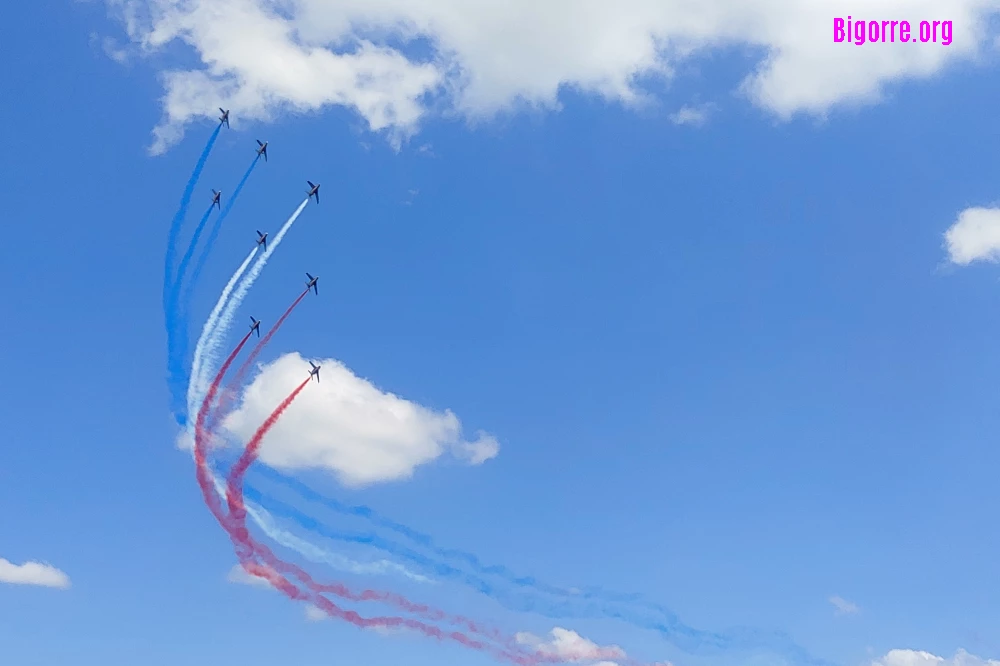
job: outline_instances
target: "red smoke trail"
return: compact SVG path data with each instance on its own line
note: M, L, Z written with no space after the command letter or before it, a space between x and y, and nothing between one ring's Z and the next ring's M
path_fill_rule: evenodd
M239 390L253 364L264 348L296 307L309 292L307 288L303 293L299 295L254 347L248 357L238 368L233 378L222 391L218 407L212 412L208 422L208 431L214 431L220 415L225 415L233 401L235 395Z
M489 630L466 618L452 618L442 611L411 602L400 595L367 590L359 594L340 584L318 585L303 569L280 561L265 545L254 542L245 525L246 514L242 494L242 478L255 459L263 437L308 382L308 378L286 399L255 434L230 473L228 491L230 515L226 515L213 485L207 465L206 447L214 434L213 428L224 405L225 397L221 398L218 406L213 411L212 406L223 378L250 336L249 331L226 359L210 386L198 413L195 426L195 458L197 465L197 479L207 505L219 523L229 532L238 548L241 561L252 556L256 552L271 562L273 567L294 575L317 593L329 592L354 601L379 601L391 603L409 612L426 615L438 620L448 620L467 625L473 632L485 634L498 641L509 642L496 630ZM295 307L309 291L304 291L276 322L239 369L245 374L253 361ZM205 427L209 419L212 425ZM231 381L229 386L238 385Z
M229 519L221 522L233 541L240 563L248 573L264 578L290 598L296 600L308 600L332 616L349 622L361 628L376 627L405 627L440 640L450 640L523 666L532 666L539 661L523 654L514 654L494 647L456 631L448 633L439 628L413 619L398 617L385 617L365 618L355 612L343 609L321 595L322 592L347 592L351 597L360 598L341 585L326 586L316 584L305 571L276 557L266 546L255 541L250 535L245 523L246 513L242 495L243 476L255 459L263 438L309 382L308 377L289 394L256 431L248 443L245 450L231 470L227 483ZM281 574L288 571L301 580L313 593L304 592ZM266 567L254 562L254 557L262 559Z
M364 589L359 594L341 584L322 585L316 582L302 569L289 565L285 567L275 565L278 570L293 575L317 593L331 593L351 601L376 601L390 604L402 610L436 621L444 621L466 627L470 631L490 638L495 641L508 644L511 649L517 650L520 646L497 629L483 626L471 619L461 616L453 616L429 606L412 602L398 594ZM203 421L206 425L196 429L207 442L211 442L214 437L216 427L227 411L257 357L296 307L309 292L308 288L290 305L253 349L248 357L239 367L231 380L221 390L215 383L206 396L209 406L207 415ZM231 487L227 492L228 497L239 496L242 515L234 519L232 503L228 517L220 511L215 517L221 521L229 521L230 525L245 524L245 511L242 504L242 485L237 493ZM251 450L248 446L240 460L247 460L247 468L256 458L257 450ZM213 505L220 506L217 492L211 495ZM228 365L224 366L217 378L220 384ZM212 408L212 399L219 393L218 405ZM282 562L269 551L275 562ZM211 483L206 475L204 482ZM239 475L242 479L245 469Z
M405 627L439 640L450 640L521 666L533 666L544 663L561 663L579 658L600 659L604 654L557 657L541 653L527 654L513 641L496 631L483 628L467 618L455 618L424 605L415 604L396 594L365 590L359 594L340 584L326 585L318 584L301 568L281 560L268 548L251 537L246 526L246 513L242 493L243 477L256 458L263 438L309 381L305 380L283 401L254 434L240 458L234 466L227 481L229 516L225 515L208 471L205 447L212 434L205 424L222 379L250 336L249 331L226 359L212 382L199 410L195 430L195 458L197 465L197 479L207 505L220 524L230 535L242 566L248 573L265 579L291 599L309 601L330 615L362 628L377 627ZM356 612L343 609L324 597L322 593L332 593L354 601L378 601L387 602L413 613L467 625L471 631L485 635L502 644L506 644L507 649L500 649L456 631L448 633L439 628L414 619L399 617L381 617L365 618ZM306 293L304 293L290 307L253 351L258 355L265 344ZM290 573L301 580L311 592L303 591L280 573ZM244 371L250 367L252 359L241 366ZM221 409L221 403L212 415L216 417ZM263 560L267 565L256 563L257 558Z
M250 337L253 332L247 332L224 362L209 388L199 410L195 424L195 443L194 450L197 480L209 509L220 523L224 522L227 518L224 513L219 499L213 488L206 462L205 441L205 421L213 403L221 380Z

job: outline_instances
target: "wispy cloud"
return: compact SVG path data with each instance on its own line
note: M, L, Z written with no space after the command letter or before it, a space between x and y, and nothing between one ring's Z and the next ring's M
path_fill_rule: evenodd
M839 616L856 614L860 612L860 608L855 604L839 596L835 595L829 598L829 602L834 608L835 615Z
M127 65L129 62L129 54L127 50L121 46L114 38L107 36L102 37L96 33L90 33L90 42L92 47L100 49L108 58L121 65Z
M670 121L677 125L703 126L706 123L711 112L717 108L715 104L709 103L696 106L687 105L683 106L676 112L670 116Z
M316 622L327 620L329 617L326 612L313 605L307 605L305 609L305 616L307 621Z
M16 565L5 559L0 558L0 583L40 586L61 589L67 589L71 585L69 577L62 571L48 564L30 561L20 565Z
M273 587L266 579L249 574L242 566L237 564L229 572L227 576L227 581L237 584L269 589Z

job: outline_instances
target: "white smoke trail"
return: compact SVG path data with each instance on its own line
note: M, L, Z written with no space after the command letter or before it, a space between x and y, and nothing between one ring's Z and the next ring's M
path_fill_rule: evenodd
M248 273L242 277L234 292L224 304L221 313L212 327L208 328L208 322L195 351L192 367L192 374L188 391L188 409L189 415L204 398L209 385L209 378L214 371L212 367L218 359L219 350L231 325L236 311L266 264L269 258L277 248L285 235L309 202L308 196L285 223L263 253L256 259Z
M391 571L418 582L429 583L433 580L413 572L401 565L384 559L368 563L361 563L338 554L327 551L277 526L272 516L265 509L247 501L243 501L247 514L260 529L273 541L298 553L312 562L328 565L337 570L359 575L384 574ZM217 493L224 505L228 502L225 484L213 471L209 470Z
M194 352L187 396L188 414L195 414L209 387L209 378L215 371L212 366L217 359L218 352L232 323L235 312L285 235L309 202L308 197L299 206L281 228L264 253L258 256L248 274L247 269L256 256L259 246L254 248L230 279L204 325ZM277 526L274 520L265 509L245 501L247 515L273 541L298 553L313 562L324 563L339 570L361 575L394 572L419 582L434 582L428 578L412 572L402 565L386 560L362 563L325 550ZM209 469L217 493L225 504L227 497L224 483ZM194 420L188 424L193 439Z
M217 302L204 325L195 349L192 362L192 368L189 380L187 396L188 429L193 438L194 421L191 417L196 413L198 402L196 398L199 394L203 396L208 387L200 385L205 347L210 335L215 328L220 315L234 288L258 252L259 246L255 246L225 286Z

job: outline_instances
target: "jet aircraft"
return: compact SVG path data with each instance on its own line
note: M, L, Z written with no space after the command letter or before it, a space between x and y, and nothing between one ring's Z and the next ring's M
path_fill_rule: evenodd
M221 191L216 191L212 188L213 196L213 206L217 206L221 209L221 205L220 201L221 195Z
M256 151L259 156L263 156L266 162L267 160L267 150L268 142L261 142L258 138L257 142L260 147Z
M318 288L317 284L318 280L318 276L314 278L311 274L307 273L306 274L309 280L306 284L307 290L311 288L315 291L316 295L318 295Z
M220 107L219 109L222 114L219 119L222 124L229 128L229 111L225 110Z
M316 365L309 361L311 367L310 374L310 378L315 377L318 384L320 381L320 377L319 375L321 367Z
M260 321L250 316L251 323L250 328L251 332L256 332L258 339L260 336L259 329Z
M319 191L320 185L314 184L310 181L306 180L311 189L308 192L309 197L315 196L317 204L319 203L319 197L318 193Z
M267 239L268 233L262 233L258 230L257 232L258 236L257 245L263 245L265 252L267 248L266 242L267 244Z

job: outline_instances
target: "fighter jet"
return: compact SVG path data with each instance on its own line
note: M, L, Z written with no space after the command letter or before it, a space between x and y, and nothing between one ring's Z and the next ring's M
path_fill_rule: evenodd
M321 185L314 184L310 181L306 180L311 189L308 192L309 197L315 196L317 204L319 203L319 199L318 192Z
M310 374L310 378L315 377L317 382L320 383L320 377L319 375L321 367L316 365L309 361L311 368Z
M318 277L313 277L311 274L307 273L306 274L309 280L306 284L307 290L311 288L315 291L316 295L318 295L318 288L317 284L318 280Z
M222 115L219 119L222 124L229 128L229 111L225 110L220 107L219 109Z
M259 339L260 335L259 330L260 321L250 316L251 323L250 328L251 332L256 332Z
M258 236L257 245L263 245L265 252L267 248L266 244L268 233L262 233L258 230L257 232Z
M213 205L217 206L221 209L221 205L220 201L221 195L221 191L216 191L212 188L213 196Z
M267 148L268 142L263 142L263 144L260 140L256 140L260 147L257 151L258 156L263 156L266 162L267 160Z

